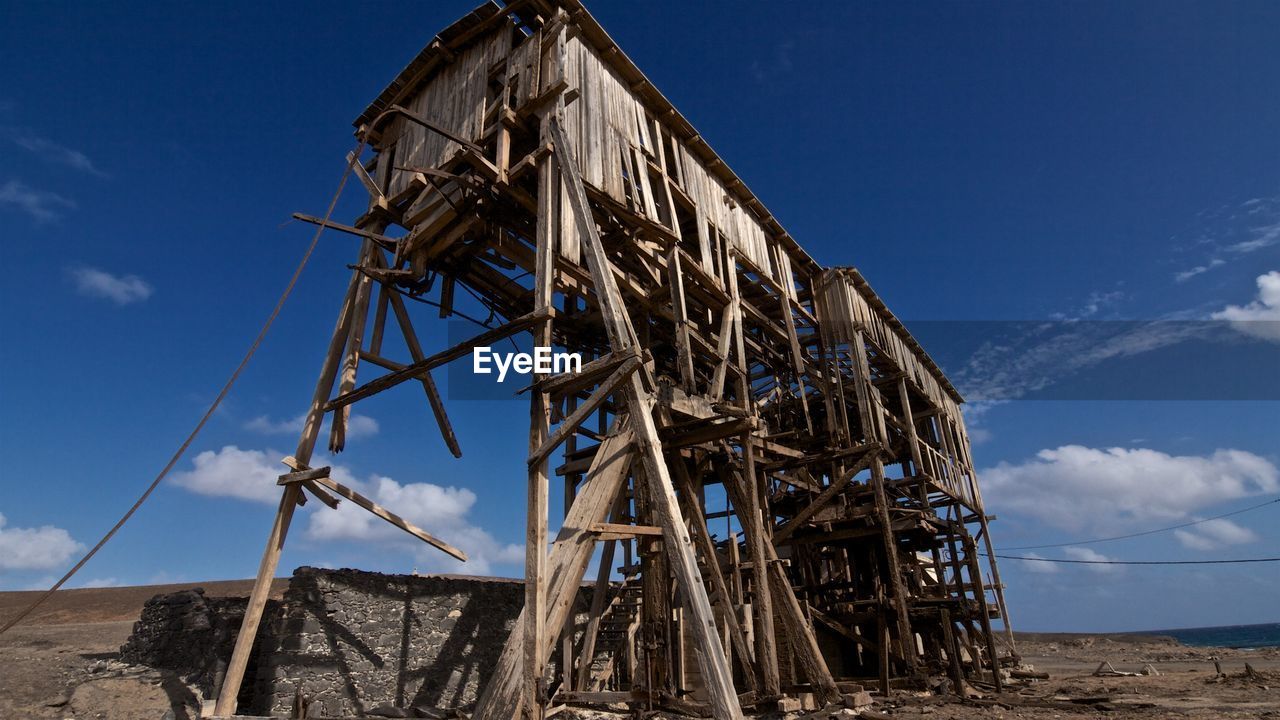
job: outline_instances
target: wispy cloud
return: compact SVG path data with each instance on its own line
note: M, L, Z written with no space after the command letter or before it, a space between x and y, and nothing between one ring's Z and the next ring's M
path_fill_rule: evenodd
M792 56L795 46L794 40L786 40L776 44L773 48L771 57L754 61L751 66L751 71L757 82L768 83L790 72L794 66Z
M1091 563L1108 563L1114 559L1089 548L1075 547L1069 547L1062 550L1069 559L1083 561ZM1119 571L1122 566L1103 564L1092 564L1084 566L1095 573L1114 573Z
M296 435L302 431L306 415L301 414L292 418L280 420L274 420L266 415L257 416L243 425L245 429L269 435ZM347 421L346 434L347 439L354 439L376 435L380 429L378 422L372 417L353 413ZM326 434L330 416L327 415L321 429L321 435Z
M1047 558L1037 553L1028 551L1019 553L1020 557L1029 558L1029 560L1016 561L1023 568L1031 572L1043 574L1056 574L1059 570L1058 565L1052 562L1049 562Z
M107 299L121 306L146 300L153 294L153 287L141 278L135 275L118 276L96 268L88 267L71 268L70 273L80 294L89 297Z
M1050 318L1056 320L1081 320L1093 318L1117 305L1128 297L1121 289L1109 291L1092 291L1080 306L1070 311L1050 314Z
M1180 237L1173 238L1179 252L1202 255L1205 259L1188 268L1175 272L1172 277L1178 282L1184 282L1263 249L1280 244L1280 195L1250 199L1235 205L1226 205L1211 211L1202 212L1194 229Z
M1206 338L1227 328L1206 322L1162 321L1071 321L1034 323L991 323L987 326L975 325L975 333L989 333L988 338L949 373L953 382L971 402L990 402L1018 399L1048 391L1064 381L1107 362L1170 348L1189 340Z
M1249 253L1277 244L1280 240L1280 219L1268 224L1256 226L1250 229L1252 238L1234 243L1227 248L1229 251L1242 254Z
M37 190L17 180L8 180L0 189L0 204L16 208L26 213L34 220L39 223L49 222L57 219L63 211L74 209L77 204L72 200L52 192Z
M1206 521L1187 530L1176 530L1174 534L1181 544L1190 549L1204 551L1214 550L1227 546L1256 542L1260 537L1251 530L1226 519L1214 519Z
M1217 267L1223 266L1227 262L1220 258L1212 258L1204 264L1198 265L1189 269L1175 273L1174 278L1176 282L1184 282Z
M109 177L106 173L99 169L87 155L81 151L65 146L25 130L9 128L12 141L19 146L39 156L47 162L68 167L104 179Z
M90 579L79 584L78 587L83 588L104 588L119 587L123 585L121 581L114 577L108 577L106 578L96 578Z

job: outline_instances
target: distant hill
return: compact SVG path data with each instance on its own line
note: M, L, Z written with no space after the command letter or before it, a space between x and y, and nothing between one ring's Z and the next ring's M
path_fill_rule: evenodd
M253 580L227 580L191 583L120 587L60 590L23 621L22 625L57 625L136 620L145 602L154 596L186 589L201 588L210 596L248 596L253 586ZM14 616L40 595L42 591L0 591L0 623ZM288 578L276 578L272 585L271 598L281 599L288 584Z

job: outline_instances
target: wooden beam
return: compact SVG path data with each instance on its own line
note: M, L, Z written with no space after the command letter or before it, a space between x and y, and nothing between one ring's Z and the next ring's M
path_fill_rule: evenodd
M624 416L618 418L605 441L599 446L586 477L566 517L548 558L547 616L544 633L544 651L548 656L555 639L566 622L594 550L596 538L587 528L605 520L629 472L634 456L634 434L629 420ZM487 684L479 697L473 718L477 720L511 720L518 716L525 680L521 671L526 625L523 608L504 646Z
M772 576L772 586L782 610L779 614L782 619L795 656L812 686L819 706L839 700L840 693L819 646L811 624L805 617L784 570L777 558L772 544L768 544L768 550L771 556L768 569Z
M604 535L616 535L626 537L661 537L663 532L661 527L636 525L621 523L595 523L590 528L591 532Z
M462 451L437 386L429 370L425 370L417 375L422 385L437 424L446 445L454 457L462 457ZM424 353L402 298L395 291L388 293L389 300L412 360L415 364L424 361Z
M777 530L774 535L773 542L779 544L784 542L799 528L848 486L854 477L860 472L867 469L878 453L878 449L870 449L866 455L842 474L814 499L804 506L788 523Z
M327 412L350 404L383 391L432 369L464 356L471 352L474 347L489 345L493 342L530 328L538 322L554 316L555 310L549 307L519 317L503 325L480 334L451 348L405 366L399 370L375 379L351 391L331 400L322 407Z
M285 486L240 627L215 704L214 715L231 716L236 713L239 692L274 576L295 509L302 498L300 485L295 483ZM332 388L347 339L360 275L353 271L313 394L312 402L306 416L295 456L308 461L318 437L324 412L323 405Z
M541 651L551 634L546 629L546 580L549 473L547 457L554 445L544 450L550 431L550 397L545 391L534 389L530 403L530 417L525 549L525 632L521 671L526 679L522 703L528 720L541 720L546 699L545 676L545 658ZM551 308L554 284L554 255L561 235L558 221L560 176L553 157L547 156L538 165L538 195L533 295L535 311ZM552 325L550 317L533 324L534 347L549 347L552 339ZM545 379L546 375L539 375L534 382ZM541 134L546 135L545 123Z
M634 351L620 354L610 353L584 364L577 373L564 373L551 376L537 383L536 386L554 398L564 396L581 391L598 383L600 379L607 377L622 364L632 358L642 358L642 353Z
M749 691L758 691L758 682L755 673L751 671L754 663L754 654L738 617L738 608L734 603L734 595L730 593L720 565L720 559L701 510L697 505L693 482L683 460L675 456L672 463L673 474L679 487L686 515L692 524L694 538L697 543L714 590L721 610L720 615L728 631L733 648L740 658ZM733 543L736 548L736 538Z
M638 357L632 357L623 363L567 418L529 456L528 462L532 464L544 461L551 452L575 432L578 427L603 405L609 396L613 395L622 384L627 381L640 365Z
M345 498L380 518L421 540L464 562L468 559L465 553L446 542L437 538L399 516L389 511L355 491L341 484L326 476L314 480L336 494Z
M344 224L330 220L326 221L320 218L301 213L293 213L292 217L298 220L351 234L374 241L385 250L395 251L399 241L382 234Z

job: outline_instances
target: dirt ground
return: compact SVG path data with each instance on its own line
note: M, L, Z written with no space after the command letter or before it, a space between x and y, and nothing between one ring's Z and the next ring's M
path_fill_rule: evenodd
M982 687L967 701L900 691L861 711L864 717L933 720L1007 719L1164 718L1219 719L1280 718L1280 647L1253 651L1185 647L1169 639L1144 636L1027 634L1018 643L1025 664L1050 674L1049 680L1016 680L1000 695ZM155 594L200 586L210 595L248 595L248 580L199 584L67 591L58 595L35 615L0 638L0 720L162 720L171 709L175 720L193 717L196 699L178 679L160 671L123 665L115 659L145 601ZM35 593L0 593L0 621L18 611ZM838 720L855 716L853 710L787 714L783 720ZM1158 674L1097 677L1093 673L1103 661L1119 672L1139 673L1149 664ZM626 718L625 714L567 711L558 718ZM282 595L285 581L280 580L272 593ZM1246 662L1256 671L1252 677L1246 676ZM1214 657L1221 666L1222 676L1215 670Z
M202 586L209 595L248 596L253 581L219 581L206 583L60 591L30 617L0 637L0 720L162 720L167 710L174 709L174 720L183 720L197 700L179 680L167 673L117 663L119 649L128 637L145 601L156 595ZM32 601L39 592L0 592L0 622L7 620ZM273 597L281 597L288 580L278 579L273 588Z

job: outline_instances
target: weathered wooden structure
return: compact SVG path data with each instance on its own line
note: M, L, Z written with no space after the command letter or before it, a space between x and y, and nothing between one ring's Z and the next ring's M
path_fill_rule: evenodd
M842 679L882 686L928 674L1000 684L999 664L1015 656L957 391L855 269L819 267L576 0L518 0L505 7L487 3L437 35L355 122L369 150L352 168L370 196L369 210L350 224L327 223L359 240L360 250L298 450L292 459L259 580L270 579L294 509L309 493L328 503L339 493L447 551L461 554L307 466L325 413L333 414L330 446L342 449L346 416L355 402L403 383L422 385L449 448L461 453L431 371L508 335L531 332L535 344L581 351L591 360L576 374L539 377L530 390L526 607L475 713L485 720L537 717L550 704L641 696L655 703L704 702L719 720L740 717L743 707L810 692L819 703L839 699ZM493 325L470 341L429 355L416 337L406 299L429 301L441 317L482 305ZM600 568L589 623L580 639L564 631L570 602L597 550ZM219 714L231 713L257 618L252 603L219 700ZM551 477L563 477L567 514L548 553L547 508ZM402 335L409 357L392 361L382 351L386 333ZM551 653L562 653L558 677L546 672Z

